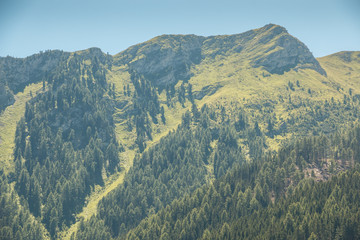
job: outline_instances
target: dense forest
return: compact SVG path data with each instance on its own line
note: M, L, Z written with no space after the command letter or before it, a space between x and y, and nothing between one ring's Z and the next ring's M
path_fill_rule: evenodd
M313 201L298 191L314 191L319 194L318 188L333 189L327 185L322 185L312 179L325 178L342 170L359 165L360 158L360 127L356 126L347 131L328 136L324 135L304 138L293 142L275 152L259 153L250 162L245 160L237 143L239 136L249 140L249 146L259 142L256 126L250 127L248 131L244 128L237 133L235 126L231 130L227 127L224 129L211 127L211 116L217 114L205 107L198 113L203 122L201 123L194 119L194 113L188 121L185 114L181 125L176 132L166 137L160 145L151 149L134 163L133 169L128 174L123 186L105 198L99 204L97 217L80 225L77 239L96 238L95 232L102 232L109 236L133 239L206 239L210 236L215 239L224 239L222 226L226 224L228 239L247 238L286 238L307 239L313 233L322 239L335 238L334 232L323 238L320 232L322 225L312 231L302 229L302 219L307 215L313 217L314 212L304 212L300 220L295 219L289 232L278 231L270 233L271 228L259 231L261 224L269 224L260 222L259 217L275 221L272 217L276 208L278 218L286 216L278 212L281 210L286 213L284 207L293 203L293 195L301 196L309 201L304 209L315 209L321 215L324 205L309 206ZM196 172L186 168L193 161L200 156L206 157L198 160L201 166L213 165L214 183L209 185L199 180L199 176L210 173L199 171L199 165ZM358 233L353 221L349 227L345 219L337 220L343 214L338 212L329 221L341 221L334 227L348 239ZM356 201L358 178L350 179L356 185L346 190L353 200L343 204L357 213ZM193 151L185 149L183 157L172 156L171 149L182 150L185 142L197 147ZM191 135L184 135L184 130L193 128L192 133L196 135L205 126L208 134L204 132L196 138L201 142L193 142ZM163 158L174 159L183 159L180 166L166 163ZM258 223L259 227L247 225L236 225L251 220ZM213 150L210 145L206 146L201 143L210 143L217 140L217 147ZM283 229L284 220L280 219L277 223L279 229ZM309 190L304 190L298 186L309 185ZM325 203L331 192L322 196ZM194 184L198 183L196 189L189 185L189 180ZM185 167L186 177L180 178L183 171ZM315 171L320 171L323 175L316 176ZM257 145L256 151L265 147ZM324 221L322 214L317 221ZM221 159L221 167L215 163ZM229 226L234 224L233 231ZM338 184L335 180L330 184ZM186 156L187 151L192 156ZM184 187L190 189L184 192ZM305 227L312 229L309 224ZM232 163L236 158L240 159ZM173 183L177 183L174 188Z
M74 213L79 211L94 184L103 184L103 170L109 175L118 169L119 160L118 153L118 144L115 138L110 105L111 101L106 95L108 89L102 65L96 57L92 61L92 66L84 65L85 57L75 55L52 75L43 84L43 89L48 88L47 91L38 95L26 104L25 115L18 124L16 129L14 154L15 162L15 188L21 197L27 201L31 214L41 219L52 237L64 226L68 225L74 221Z
M187 112L183 117L182 123L175 132L172 132L147 151L140 157L136 157L132 168L127 174L123 185L110 194L99 203L97 218L107 226L112 236L122 236L130 229L136 226L144 218L157 212L177 198L189 194L206 183L223 176L227 170L236 166L240 166L246 162L245 158L237 141L240 135L247 140L252 149L258 144L260 136L256 136L256 129L246 129L246 124L241 126L242 130L237 132L234 125L224 125L220 115L205 106L199 111L194 104L191 112ZM91 238L86 229L94 229L94 226L105 226L93 220L87 224L81 224L80 229L83 233L78 233L78 239Z
M302 140L289 147L280 150L275 154L268 154L264 160L255 162L232 170L213 184L199 189L192 194L174 202L155 215L149 217L142 222L125 237L129 239L290 239L356 239L360 237L360 232L358 227L359 207L359 193L360 175L359 170L360 154L359 150L360 136L360 127L358 126L352 130L342 135L335 135L330 138L322 137L316 137ZM319 168L327 159L333 159L330 171L337 172L336 160L340 159L350 165L357 165L353 170L334 176L327 182L318 182L300 170L312 163Z
M7 179L2 176L1 175L0 182L0 239L30 239L34 240L38 239L42 239L46 237L46 232L42 225L39 224L31 214L25 204L25 207L19 204L20 200L17 195L10 187L7 183Z

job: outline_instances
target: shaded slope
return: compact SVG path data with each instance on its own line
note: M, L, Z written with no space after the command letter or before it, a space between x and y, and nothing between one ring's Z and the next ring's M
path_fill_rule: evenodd
M23 90L25 86L31 83L41 81L49 74L59 66L60 62L65 61L70 55L70 53L65 52L57 50L52 51L48 51L37 54L35 54L25 58L20 58L6 57L0 58L0 82L6 83L11 90L15 93Z
M105 76L105 70L106 58L102 59L90 50L72 54L66 62L61 64L54 73L48 77L48 91L39 94L26 104L25 115L17 125L14 153L16 184L15 188L20 196L29 208L30 212L44 223L52 238L56 238L61 230L66 226L74 222L76 213L80 211L85 201L86 196L90 194L95 185L102 185L106 176L116 172L119 168L118 143L115 137L114 127L112 117L112 100L108 95L108 87Z
M61 62L66 61L70 54L59 50L55 50L53 51L48 51L37 54L24 58L0 57L0 112L8 106L14 104L14 94L23 91L26 86L32 83L36 83L44 80L58 67Z

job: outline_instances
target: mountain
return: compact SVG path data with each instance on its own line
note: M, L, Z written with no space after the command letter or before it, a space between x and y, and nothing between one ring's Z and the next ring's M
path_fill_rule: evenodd
M155 88L159 90L159 102L166 103L164 116L175 123L168 121L166 125L171 125L170 129L179 124L178 117L173 117L173 114L185 113L186 108L176 108L177 112L171 112L173 103L171 95L181 91L183 92L191 88L193 98L200 107L204 104L224 106L230 112L233 107L243 108L256 118L265 120L259 123L262 128L266 128L267 122L270 116L277 128L281 128L281 124L295 118L304 118L313 114L309 106L309 101L319 103L324 101L337 100L342 101L344 96L351 88L353 93L357 94L360 90L357 84L346 84L331 76L327 76L328 65L322 66L312 55L305 45L291 35L282 27L271 24L264 27L236 35L226 36L201 37L193 35L163 35L132 47L114 56L113 68L108 78L110 82L117 82L124 81L132 87L130 73L138 73ZM308 127L303 125L301 130L292 128L291 132L308 134L304 132ZM335 129L331 126L320 126L331 132ZM264 111L271 111L273 115L268 115L264 118ZM164 131L162 127L153 131ZM356 68L348 71L357 72Z
M153 82L157 86L163 86L175 84L180 80L189 80L191 76L191 66L200 64L204 61L221 57L224 58L236 58L239 65L249 64L251 67L256 68L262 67L270 73L282 74L292 69L312 69L325 76L326 73L305 45L288 33L285 28L273 24L269 24L262 28L235 35L227 36L220 36L204 37L192 35L165 35L157 37L141 44L136 45L116 55L114 64L119 65L123 65L127 64L136 71Z
M20 226L32 225L31 239L49 238L54 239L112 239L159 239L202 239L251 238L308 238L315 235L325 239L358 236L356 201L341 201L336 192L328 191L315 197L316 189L325 190L337 186L346 196L357 195L359 152L359 128L357 124L360 112L360 52L342 52L316 59L306 45L291 35L281 26L270 24L240 34L205 37L193 35L163 35L133 46L113 56L103 53L98 47L75 52L47 51L22 59L7 57L0 59L0 159L3 209L9 209L10 218L1 218L0 239L26 236L28 229ZM326 201L337 201L339 206L347 209L348 223L336 210L330 218L313 211L314 198L321 199L320 211L331 211ZM319 230L325 221L339 223L323 233ZM269 229L259 230L259 222L274 226L276 234ZM300 201L298 197L304 195L304 189L313 192ZM14 220L23 214L28 215L18 223ZM254 228L245 227L247 221L253 222Z

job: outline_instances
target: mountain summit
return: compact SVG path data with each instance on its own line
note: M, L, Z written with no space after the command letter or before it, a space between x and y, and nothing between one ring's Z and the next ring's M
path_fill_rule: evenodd
M121 65L127 64L136 71L152 81L159 86L176 83L179 80L186 80L191 77L190 68L195 65L205 60L214 59L217 57L235 57L240 64L244 64L249 63L251 67L259 68L261 67L272 74L282 74L293 69L312 69L325 76L326 72L322 69L320 65L306 46L296 38L289 34L285 28L274 24L269 24L261 28L234 35L224 35L204 37L193 35L164 35L156 37L148 41L131 47L115 56L115 64Z
M252 52L258 52L252 59L253 66L256 67L262 66L271 73L282 74L292 69L312 69L323 75L326 75L326 73L304 43L303 43L288 33L286 29L280 26L272 24L270 24L254 31L255 35L248 49ZM255 50L259 48L259 52Z

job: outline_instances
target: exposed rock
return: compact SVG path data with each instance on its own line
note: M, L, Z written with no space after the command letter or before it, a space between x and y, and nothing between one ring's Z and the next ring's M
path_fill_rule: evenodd
M209 58L213 59L220 55L225 56L229 56L233 54L239 54L238 58L245 58L249 59L253 67L262 67L273 74L281 74L292 69L312 69L325 76L326 73L304 44L289 34L286 29L280 26L272 24L269 24L261 28L245 32L240 34L204 37L192 35L163 35L137 45L131 47L115 56L114 64L119 65L128 65L131 69L142 75L156 86L162 88L168 85L174 85L180 80L188 80L191 76L191 66L199 63L204 59Z
M313 69L321 74L326 76L326 72L322 68L318 62L314 57L305 44L304 44L294 37L287 33L286 29L277 25L269 24L262 29L265 31L267 31L265 35L258 40L258 43L265 44L269 44L270 41L274 41L271 45L264 53L253 60L253 66L258 67L262 66L269 72L273 74L282 74L292 69Z
M222 87L221 85L209 85L204 87L199 91L195 91L193 94L194 98L198 100L200 100L206 96L213 95L218 89Z
M136 45L117 55L116 57L115 64L127 64L135 71L154 83L154 85L161 88L167 85L175 84L180 80L187 80L191 77L190 70L191 65L200 63L201 59L201 47L204 37L200 37L193 35L163 35L142 44Z

